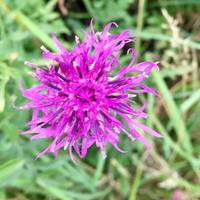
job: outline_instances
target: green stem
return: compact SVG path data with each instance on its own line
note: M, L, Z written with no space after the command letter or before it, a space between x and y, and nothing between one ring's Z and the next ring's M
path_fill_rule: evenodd
M131 189L130 196L129 195L129 200L136 200L137 198L137 193L139 188L142 175L142 169L141 164L138 164L137 170L136 171L136 175L133 182Z
M136 43L135 47L137 54L136 62L137 62L139 53L140 52L141 38L139 33L142 32L143 25L143 21L145 8L145 0L139 0L138 11L137 26L136 39Z
M102 175L104 167L105 161L105 160L101 154L101 152L99 152L98 157L97 166L96 170L94 174L94 184L97 185L98 183L98 181Z

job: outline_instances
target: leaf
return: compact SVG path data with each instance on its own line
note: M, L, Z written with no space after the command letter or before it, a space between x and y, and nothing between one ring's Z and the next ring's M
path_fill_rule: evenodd
M0 112L3 112L4 111L5 103L5 91L6 85L9 79L9 71L3 63L0 63L1 70L0 73Z
M1 166L0 164L0 186L8 185L14 181L14 179L16 179L20 174L19 172L22 168L25 162L24 160L16 159L12 159L14 160L10 160L5 163L4 162Z

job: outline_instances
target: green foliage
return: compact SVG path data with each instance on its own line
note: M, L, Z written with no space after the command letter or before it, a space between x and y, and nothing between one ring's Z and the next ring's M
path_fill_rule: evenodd
M200 133L200 68L198 55L200 47L199 28L199 20L200 4L198 0L161 1L157 0L153 2L142 0L138 1L126 0L99 0L95 1L89 0L72 0L66 1L67 17L62 14L59 0L34 0L30 1L12 0L0 0L0 196L0 200L15 199L30 200L49 199L74 200L104 199L108 200L121 199L137 200L172 199L173 194L177 189L190 200L200 199L200 145L199 141ZM146 122L150 126L156 129L163 135L163 139L154 141L152 137L148 138L154 147L150 150L145 150L139 142L132 143L122 135L120 145L127 153L121 154L107 146L108 156L106 160L102 159L101 155L95 148L91 148L86 158L80 161L78 165L74 165L70 160L67 152L61 151L56 160L51 154L34 161L35 156L49 143L43 140L30 142L28 138L20 135L20 131L26 129L26 122L31 116L31 111L16 111L12 106L15 100L17 105L22 105L26 101L21 95L17 83L21 79L27 88L37 83L27 75L33 70L23 64L26 59L32 61L40 66L45 65L47 61L41 59L40 45L44 45L52 50L58 51L50 37L50 33L56 32L67 48L72 50L74 42L74 33L82 37L81 29L87 27L91 18L95 20L95 28L99 30L109 21L115 21L119 23L119 29L130 28L136 36L136 47L138 54L138 60L146 59L160 61L161 72L154 71L148 80L149 84L155 86L161 94L160 98L148 95L149 105L147 110L149 117ZM123 55L121 61L124 66L130 59L130 55Z

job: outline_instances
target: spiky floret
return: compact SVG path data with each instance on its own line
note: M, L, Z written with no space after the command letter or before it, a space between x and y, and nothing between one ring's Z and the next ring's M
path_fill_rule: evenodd
M136 139L140 141L147 147L150 146L137 129L139 129L160 138L159 133L140 123L136 119L148 117L144 111L147 105L147 101L138 109L134 109L134 97L141 93L151 93L157 96L157 92L143 83L143 81L149 74L153 68L158 68L157 63L146 61L136 64L134 64L136 54L134 48L127 51L132 54L131 62L125 66L120 65L118 52L128 43L132 42L133 38L130 34L129 30L125 30L118 34L110 34L109 31L112 25L117 26L115 23L108 23L101 33L95 32L91 21L90 29L90 33L84 32L85 38L81 43L76 36L76 47L70 52L66 50L53 33L52 38L59 49L59 53L53 53L43 47L43 58L51 59L58 64L51 64L45 68L41 68L30 62L25 63L35 69L34 77L39 80L39 84L29 89L24 89L20 83L20 87L23 95L31 102L18 108L20 109L33 108L32 120L27 124L31 127L28 131L24 131L23 134L33 134L31 139L47 138L52 143L40 153L36 156L39 157L45 153L53 152L56 156L60 148L68 149L71 159L74 160L72 151L74 150L81 158L85 157L88 149L94 144L102 151L103 157L106 157L105 147L106 143L109 143L120 152L124 152L117 146L120 139L120 133L126 134L132 141ZM114 69L119 69L115 73Z

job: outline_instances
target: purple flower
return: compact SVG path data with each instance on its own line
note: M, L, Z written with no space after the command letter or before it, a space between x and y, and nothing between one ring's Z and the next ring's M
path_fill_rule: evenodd
M134 65L135 55L135 50L130 48L127 52L132 54L132 60L127 66L121 66L119 60L119 51L128 43L133 42L133 37L130 35L129 30L125 30L119 34L110 34L109 31L112 25L117 26L115 23L110 23L104 28L103 32L95 32L91 20L90 33L84 32L85 36L84 40L80 42L78 37L76 37L77 46L70 52L66 50L53 33L52 38L60 51L59 53L53 53L43 47L43 57L55 61L47 67L40 68L31 62L26 62L27 65L34 67L36 71L33 75L40 83L36 86L29 89L24 89L21 83L20 86L23 96L31 101L18 109L33 108L32 120L27 123L31 128L22 134L33 134L31 139L35 139L46 138L51 141L50 145L36 156L39 157L46 153L53 152L56 156L60 148L69 150L70 159L74 160L72 151L75 151L81 159L85 157L89 148L94 144L100 149L104 158L106 157L105 147L108 142L120 152L125 152L119 148L118 143L120 139L120 134L125 134L133 141L136 139L140 141L147 147L150 146L140 133L139 129L160 138L158 133L150 128L138 122L137 119L148 117L144 111L147 105L147 101L138 109L133 108L136 104L135 99L136 95L142 93L150 93L157 95L156 91L143 83L143 79L147 78L153 68L158 68L157 63L146 61Z

